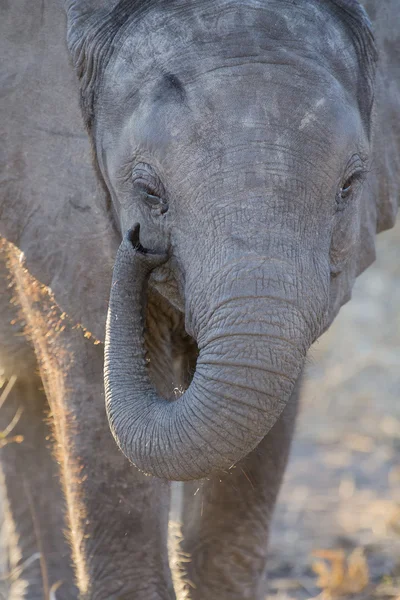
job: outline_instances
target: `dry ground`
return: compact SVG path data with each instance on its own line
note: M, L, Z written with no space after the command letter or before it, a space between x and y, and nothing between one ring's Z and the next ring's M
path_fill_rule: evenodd
M400 600L400 221L395 229L378 237L378 260L357 282L351 302L343 308L331 329L317 343L312 350L297 431L290 462L276 512L271 543L271 559L270 568L271 590L268 600L306 600L319 596L315 575L311 568L314 558L311 552L323 549L344 550L347 557L355 548L363 548L368 566L368 573L358 550L353 557L353 564L345 582L340 571L340 556L336 562L336 587L351 588L368 575L370 584L358 595L343 597L360 599ZM327 561L326 566L332 569L332 561ZM326 590L324 598L330 597Z

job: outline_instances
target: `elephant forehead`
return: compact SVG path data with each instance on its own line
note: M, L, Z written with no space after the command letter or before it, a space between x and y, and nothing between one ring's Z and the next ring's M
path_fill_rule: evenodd
M165 65L173 60L184 58L188 71L207 65L207 58L211 64L214 58L236 58L241 56L254 57L270 52L295 50L299 53L308 53L316 61L347 62L354 51L349 44L349 32L340 16L340 11L333 9L334 2L321 2L314 0L303 2L263 0L205 0L200 3L195 3L172 0L166 9L156 2L139 20L135 19L124 30L118 46L118 61L126 61L126 65L130 70L135 63L140 69L140 63L154 60Z
M346 87L353 86L357 75L357 55L354 45L349 42L349 30L333 10L330 2L323 3L311 0L301 3L267 0L246 0L241 2L232 0L206 0L200 4L173 0L163 10L155 3L139 20L135 19L123 28L117 43L113 40L114 51L107 67L101 95L112 102L134 107L144 94L147 98L156 87L158 98L178 97L182 95L165 75L171 72L185 87L206 73L212 73L224 68L242 63L248 64L261 63L281 65L282 69L293 67L299 73L318 76L328 73L337 79Z
M282 116L290 114L292 126L302 135L310 132L315 125L322 121L328 129L324 134L341 136L341 129L351 130L351 107L354 103L358 79L356 52L348 37L348 31L336 14L326 8L331 4L311 1L304 3L248 0L244 2L213 0L189 7L187 2L172 1L166 11L154 6L139 20L126 27L106 69L97 107L99 132L112 146L128 124L129 136L135 135L134 146L144 138L148 144L170 151L170 142L207 139L208 147L212 136L217 143L220 131L226 136L237 135L240 128L273 127L276 122L282 131Z
M254 61L225 66L202 74L192 81L186 81L174 73L161 75L152 81L147 94L141 94L132 110L128 110L116 100L113 105L122 107L116 112L120 127L106 127L102 133L102 148L111 147L131 156L149 154L164 164L182 164L183 159L199 166L205 161L213 164L211 152L225 163L220 166L245 166L243 160L254 166L271 158L275 148L307 148L307 156L317 164L323 155L336 156L331 150L336 146L346 150L362 130L357 109L336 79L323 72L317 76L312 73L301 75L295 66ZM118 153L114 153L116 167L120 161ZM342 160L341 151L337 157Z

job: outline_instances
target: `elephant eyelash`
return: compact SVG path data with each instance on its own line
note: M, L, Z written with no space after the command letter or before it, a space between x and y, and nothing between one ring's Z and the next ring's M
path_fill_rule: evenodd
M160 179L157 174L155 170L149 164L145 163L137 163L131 170L131 183L136 185L140 185L143 189L147 190L149 195L157 196L161 197L165 195L165 191Z
M340 193L343 199L344 195L348 195L352 190L355 184L360 183L363 181L365 176L364 171L355 171L355 172L348 176L342 185L340 189Z
M168 203L163 195L160 195L151 188L146 184L141 182L138 187L140 193L142 197L142 201L148 205L150 209L158 211L162 214L166 213L169 207Z
M143 193L150 198L159 199L162 197L162 193L154 186L150 183L141 177L137 177L139 178L133 180L134 185L138 187L142 193Z
M348 173L342 182L339 188L336 199L336 207L339 212L345 209L351 199L360 188L366 177L369 171L364 165L363 162L358 155L354 156L347 169Z
M165 214L169 207L164 188L159 178L150 165L144 163L140 163L134 167L131 173L131 183L143 202L153 211L155 211L160 214Z

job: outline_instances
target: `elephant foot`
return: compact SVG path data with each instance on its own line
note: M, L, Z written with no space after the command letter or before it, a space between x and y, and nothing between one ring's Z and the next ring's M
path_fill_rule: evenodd
M245 553L242 548L232 545L229 553L219 545L217 540L211 540L211 546L193 547L191 553L184 552L185 560L180 566L180 580L177 597L181 600L204 600L210 598L221 600L264 600L267 592L267 582L265 574L265 558L251 552Z
M188 573L184 579L184 583L182 587L182 591L178 595L179 600L204 600L210 598L218 598L218 600L265 600L267 592L267 584L265 579L257 583L249 579L246 581L242 580L240 583L232 581L216 582L202 582L192 574Z

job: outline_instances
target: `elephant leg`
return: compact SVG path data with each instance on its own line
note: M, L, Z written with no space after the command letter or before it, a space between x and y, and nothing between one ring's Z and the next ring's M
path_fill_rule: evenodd
M0 458L1 477L5 500L5 535L9 591L8 600L38 600L49 599L50 592L58 588L55 597L59 600L72 600L77 597L69 547L64 535L65 526L64 505L57 464L52 452L51 430L48 421L48 405L44 394L40 389L41 383L38 377L23 381L12 377L4 387L1 397L0 420L1 441Z
M169 600L174 596L168 563L167 543L168 527L169 487L166 482L145 476L132 466L119 450L111 434L106 416L103 377L103 346L88 338L89 334L76 327L63 317L44 289L13 261L15 287L39 361L41 372L54 421L54 434L57 447L68 514L68 526L80 600Z
M185 484L183 504L183 540L181 548L188 559L182 566L186 573L183 579L187 581L183 597L193 600L202 600L206 598L217 598L221 600L260 600L265 598L267 552L269 528L274 507L287 460L296 417L300 384L299 380L291 399L278 422L255 450L228 472L197 483Z
M73 343L75 358L70 368L63 366L58 373L60 378L56 388L49 382L51 404L55 420L56 439L60 450L60 460L63 465L63 479L69 515L70 535L81 600L170 600L173 596L167 553L167 539L169 496L169 484L144 475L131 465L118 448L111 434L106 416L102 378L103 366L103 346L95 346L77 331Z

